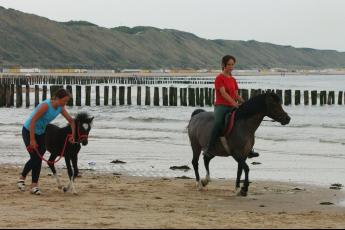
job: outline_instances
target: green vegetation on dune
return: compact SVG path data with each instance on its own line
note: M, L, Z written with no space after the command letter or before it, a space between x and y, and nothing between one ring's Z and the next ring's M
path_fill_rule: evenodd
M304 48L296 48L289 46L283 46L254 41L212 40L204 39L190 33L169 29L162 29L140 26L132 28L122 26L109 29L101 27L89 22L81 21L57 22L38 16L0 7L0 66L7 67L13 66L50 68L54 67L101 68L121 69L126 68L142 68L146 69L169 68L219 68L221 57L225 54L232 54L238 58L238 68L243 69L270 68L345 68L345 53L329 50L319 50Z

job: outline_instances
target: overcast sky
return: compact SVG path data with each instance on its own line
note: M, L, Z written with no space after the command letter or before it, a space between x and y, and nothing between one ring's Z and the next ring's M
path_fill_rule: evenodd
M107 28L122 26L149 26L174 29L193 33L200 37L210 39L245 40L254 40L283 45L291 45L295 47L306 47L320 49L332 49L345 52L345 0L0 0L0 5L7 8L13 8L24 12L36 14L56 21L85 20Z

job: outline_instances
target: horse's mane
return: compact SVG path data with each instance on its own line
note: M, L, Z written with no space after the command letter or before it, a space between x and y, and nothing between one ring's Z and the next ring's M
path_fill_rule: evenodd
M87 123L90 119L89 114L85 112L81 112L77 114L75 118L75 120L80 122L83 123Z
M266 98L267 96L271 96L276 102L280 102L281 100L277 94L273 93L266 93L255 96L244 103L240 106L236 113L236 117L235 118L236 120L249 118L250 117L256 114L261 113L265 113L267 110L266 102Z

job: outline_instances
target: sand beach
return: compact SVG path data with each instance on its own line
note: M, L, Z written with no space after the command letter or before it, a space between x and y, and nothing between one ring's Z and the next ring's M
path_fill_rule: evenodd
M43 194L39 196L30 195L29 191L21 192L16 188L16 180L21 168L13 165L1 165L0 172L2 179L0 183L0 228L345 228L345 209L339 205L345 197L342 191L306 185L268 181L256 181L251 184L248 197L237 197L234 188L234 182L229 180L214 180L205 191L197 191L194 179L162 178L153 178L137 177L89 171L83 171L81 177L77 179L76 184L78 195L74 195L70 193L65 194L57 188L55 181L46 167L41 172L41 187ZM67 184L67 177L65 169L62 173L63 183ZM335 205L319 205L323 202L329 202ZM27 185L31 182L28 177Z

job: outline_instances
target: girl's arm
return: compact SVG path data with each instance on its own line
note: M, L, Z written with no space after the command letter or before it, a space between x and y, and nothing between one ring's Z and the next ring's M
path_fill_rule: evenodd
M233 105L234 105L234 107L238 108L239 106L239 104L226 92L225 87L221 87L219 90L223 98L227 100L227 101Z
M76 128L75 122L74 120L69 114L65 108L66 107L63 107L61 113L69 123L71 125L72 131L72 137L68 140L70 140L70 142L74 143L75 141L74 136L75 138Z
M45 114L48 110L48 105L44 103L45 104L42 104L33 117L31 121L29 129L30 133L30 147L34 149L38 149L36 148L38 147L35 139L35 131L36 121Z
M243 104L245 102L243 98L238 94L238 90L236 90L235 95L236 93L237 101L241 104Z

